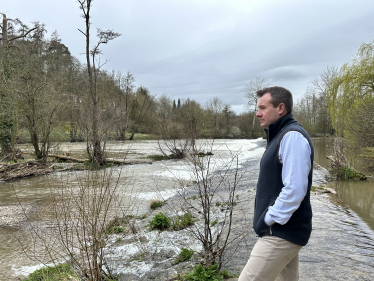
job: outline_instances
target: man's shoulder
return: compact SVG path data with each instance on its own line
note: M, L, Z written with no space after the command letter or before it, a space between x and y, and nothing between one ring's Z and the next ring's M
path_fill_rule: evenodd
M309 134L307 132L299 123L296 122L294 123L289 124L283 128L281 134L279 135L278 144L286 135L290 136L290 134L293 135L300 135L304 137L308 142L311 142Z

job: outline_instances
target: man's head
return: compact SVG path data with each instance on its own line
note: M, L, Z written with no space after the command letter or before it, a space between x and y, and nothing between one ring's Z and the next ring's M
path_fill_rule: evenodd
M292 95L290 91L286 89L281 87L276 86L267 88L257 91L257 96L259 97L258 104L258 110L256 116L260 118L261 127L268 129L270 124L274 123L280 118L289 113L292 113L293 102Z

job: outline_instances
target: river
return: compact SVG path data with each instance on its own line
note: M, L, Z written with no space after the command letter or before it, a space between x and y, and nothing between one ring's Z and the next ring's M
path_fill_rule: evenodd
M339 231L339 241L329 239L327 247L318 243L316 238L307 246L316 257L324 252L326 257L332 255L334 259L331 264L339 263L339 259L346 261L348 252L348 266L357 266L356 270L362 272L364 279L346 279L350 280L370 280L365 279L368 273L374 273L374 245L371 239L374 235L367 225L373 229L373 199L372 181L366 183L348 183L332 182L328 184L338 191L338 197L325 195L313 197L314 223L316 227L315 237L323 237L324 242L328 236L326 218L332 219L335 230ZM171 197L176 193L173 187L175 177L187 181L191 179L187 166L182 161L168 160L147 164L119 167L113 169L122 172L120 182L122 196L125 198L132 193L136 193L139 200L137 214L145 213L148 208L148 200L160 196L164 199ZM18 205L18 200L25 206L31 206L38 209L50 204L50 191L57 188L64 183L76 184L75 178L86 172L61 172L42 176L0 183L0 206ZM38 268L40 264L34 261L30 261L21 251L19 240L26 244L30 242L30 237L22 236L24 232L17 228L0 228L0 280L17 280ZM254 188L258 164L264 150L265 142L262 138L254 140L216 140L213 146L214 158L228 160L231 152L240 150L239 164L248 170L253 170L253 176L248 180ZM131 158L137 158L153 154L159 154L156 141L134 141L132 142L114 142L108 143L108 156L118 158L124 157ZM326 166L328 162L324 162L325 155L329 153L329 139L313 139L316 153L316 161ZM84 157L84 143L62 143L55 149L61 152L68 152L75 157ZM308 270L315 271L315 263L313 255L304 256L304 275ZM309 280L341 280L338 278L325 279L319 276L327 276L322 272L315 272L316 278ZM21 145L21 149L31 150L31 145ZM349 233L353 233L353 240ZM341 270L343 277L345 271Z
M370 228L374 230L374 182L373 177L366 181L330 181L327 185L337 191L338 198L339 198L346 204L368 224ZM315 151L315 161L327 169L330 161L326 159L326 156L333 155L334 138L313 138L312 140ZM355 168L359 171L364 173L369 176L373 176L373 172L368 170L366 165L358 159L355 159Z

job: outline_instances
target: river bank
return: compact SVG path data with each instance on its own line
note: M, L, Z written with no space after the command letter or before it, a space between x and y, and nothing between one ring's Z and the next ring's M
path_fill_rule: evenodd
M122 280L167 280L179 272L185 271L191 262L172 265L181 247L194 247L198 251L199 247L189 236L185 231L148 231L147 226L150 219L157 213L161 211L170 215L174 214L172 207L178 201L178 197L172 191L172 183L167 178L167 172L173 171L183 177L186 176L186 167L179 161L162 161L149 165L142 165L126 166L127 175L132 174L137 177L132 180L139 186L138 193L140 201L137 214L140 218L145 214L146 218L134 220L138 236L114 237L107 249L110 254L110 263ZM371 280L371 276L374 272L374 237L373 233L359 217L334 194L321 193L317 187L317 192L313 192L311 198L314 215L312 236L308 245L301 250L300 257L300 280ZM223 145L217 145L221 152L217 152L215 156L222 156L228 154L226 144L233 150L243 146L248 156L242 157L240 170L243 176L238 187L239 195L234 215L235 230L232 237L242 232L244 238L232 245L229 250L233 255L223 267L234 273L238 274L244 266L252 248L257 239L252 230L252 222L255 190L258 174L259 160L263 152L263 140L251 141L227 142ZM73 174L64 172L2 184L2 203L11 202L12 192L8 190L13 186L17 189L20 199L24 202L33 206L39 206L47 203L45 191L58 186L58 182ZM13 248L17 241L11 239L15 236L16 230L8 229L3 229L0 250L2 254L2 271L7 270L0 280L18 280L40 266L19 258L22 254L14 255L9 250L5 251L5 247ZM149 200L159 195L168 200L166 205L152 212L149 207ZM326 172L315 170L313 186L325 184L324 176ZM143 147L143 154L155 154L154 148L145 152ZM145 179L148 174L153 176L152 180ZM133 154L132 158L139 158L139 154ZM158 189L155 190L155 182L159 182ZM133 150L141 151L140 147L134 147ZM216 210L218 214L223 211Z

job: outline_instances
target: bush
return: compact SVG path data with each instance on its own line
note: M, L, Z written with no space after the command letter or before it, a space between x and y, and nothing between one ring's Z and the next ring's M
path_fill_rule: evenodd
M191 259L194 253L194 251L192 250L190 250L186 248L182 248L180 253L179 253L178 257L175 261L175 264L182 262L187 261Z
M222 276L218 270L218 263L216 263L208 267L205 267L200 264L195 267L193 271L190 272L183 276L182 275L182 280L195 281L223 281L223 277Z
M171 222L169 218L161 212L159 214L155 215L149 223L149 226L151 230L157 229L160 230L164 230L170 227Z
M37 270L30 274L28 278L23 280L26 281L53 281L74 280L79 280L78 278L69 264L61 264L51 267L47 267Z
M181 217L177 216L173 221L171 227L171 229L176 230L180 230L193 225L195 221L194 216L190 213L186 213Z

